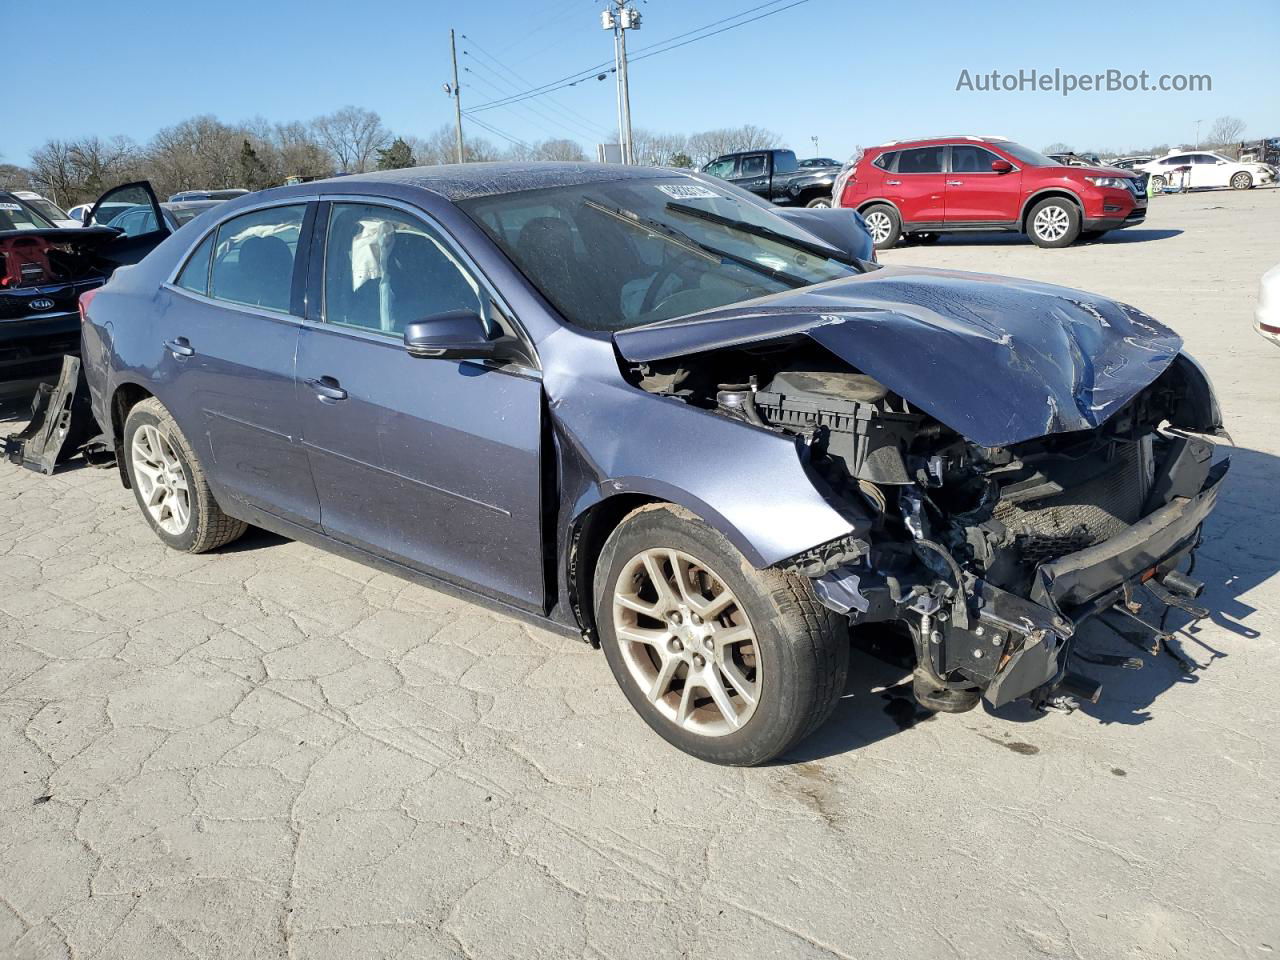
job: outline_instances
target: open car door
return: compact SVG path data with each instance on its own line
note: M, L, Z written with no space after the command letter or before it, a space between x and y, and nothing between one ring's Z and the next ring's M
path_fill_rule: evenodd
M116 239L100 248L97 255L110 267L135 264L172 233L149 181L138 181L111 188L95 202L84 221L86 227L108 227L119 232Z

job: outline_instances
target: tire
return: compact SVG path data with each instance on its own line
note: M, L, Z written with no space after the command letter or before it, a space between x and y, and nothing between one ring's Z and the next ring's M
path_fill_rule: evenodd
M829 208L833 206L832 199L830 196L819 196L808 201L805 205L808 208Z
M1026 225L1027 234L1034 244L1043 248L1066 248L1080 236L1081 220L1079 208L1072 201L1059 197L1050 197L1034 205L1027 216Z
M224 513L212 495L202 466L169 411L156 398L146 398L130 408L124 424L123 454L130 483L143 516L161 540L174 549L195 554L215 549L235 540L245 532L247 524ZM147 504L154 494L158 502L154 507ZM155 471L158 479L152 479L148 469Z
M877 250L890 248L898 242L902 235L902 225L901 218L893 207L886 204L874 204L866 209L862 214Z
M1247 172L1241 171L1232 176L1230 181L1230 185L1233 189L1240 190L1245 190L1250 189L1254 186L1252 176Z
M1151 187L1154 193L1161 193L1167 185L1167 181L1165 177L1161 175L1153 175L1150 181Z
M681 507L657 503L629 514L605 541L597 566L594 587L597 630L610 668L631 705L654 731L680 750L712 763L744 766L762 764L778 756L812 733L829 717L843 691L849 663L849 638L843 619L818 602L808 579L771 569L755 570L724 536ZM666 583L666 600L655 586L654 571ZM719 698L710 686L686 682L692 676L719 687ZM731 602L714 611L728 593ZM697 611L712 611L703 622ZM676 570L684 576L682 591Z

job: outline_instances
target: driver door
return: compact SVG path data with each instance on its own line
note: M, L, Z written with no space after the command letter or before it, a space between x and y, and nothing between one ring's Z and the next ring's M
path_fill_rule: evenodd
M113 268L137 263L170 234L159 203L149 182L139 181L120 185L109 190L96 201L83 222L85 227L109 227L119 233L114 241L99 248L96 254Z

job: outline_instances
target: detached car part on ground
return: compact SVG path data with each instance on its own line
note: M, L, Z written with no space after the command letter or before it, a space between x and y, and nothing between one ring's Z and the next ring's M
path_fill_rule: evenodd
M1226 470L1206 438L1222 426L1209 384L1172 332L1134 308L1075 290L984 275L875 265L869 240L852 211L778 210L745 192L698 174L605 165L547 163L421 168L285 187L232 202L178 233L93 295L85 311L84 362L95 414L147 521L167 545L197 553L230 542L251 523L420 579L600 645L622 689L647 724L677 747L714 763L757 764L782 754L824 722L843 692L849 661L849 625L903 630L915 651L915 690L924 705L946 711L1025 698L1043 706L1089 684L1070 679L1077 630L1145 584L1165 603L1189 609L1198 585L1177 568L1193 552Z

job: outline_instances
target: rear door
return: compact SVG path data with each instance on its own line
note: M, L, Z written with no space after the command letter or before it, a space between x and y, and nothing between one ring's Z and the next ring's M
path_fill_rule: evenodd
M972 144L953 144L948 148L949 166L946 183L944 220L948 223L1007 223L1017 221L1020 212L1022 171L1016 167L1005 174L992 171L992 163L1004 159L986 148Z
M941 145L900 150L893 170L887 172L882 194L896 205L905 224L940 224L944 220L946 180L944 169L945 147Z
M746 154L739 157L737 168L731 182L767 199L770 193L770 182L769 155L766 151L760 153Z
M532 610L544 609L540 463L543 405L540 376L529 367L477 361L411 357L402 346L405 324L451 310L471 310L500 326L491 295L465 256L440 229L409 208L354 199L334 202L317 220L315 248L325 247L325 260L312 270L308 320L298 347L298 371L303 437L319 496L323 531L336 538Z
M296 351L303 312L310 223L315 205L296 200L243 213L224 221L198 243L163 293L172 298L172 309L157 311L160 360L155 371L156 391L196 446L219 493L305 527L319 527L319 504L305 451L300 444L301 418L294 379Z
M97 256L112 268L137 263L170 234L158 201L148 180L122 184L109 190L96 201L84 220L84 226L110 226L120 233L114 241L98 249Z

